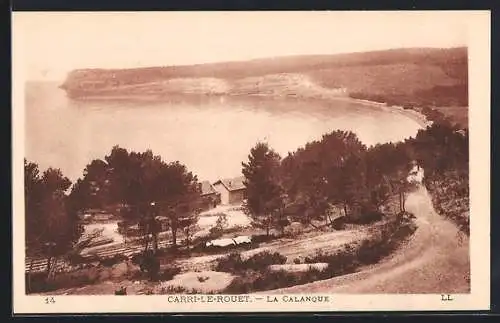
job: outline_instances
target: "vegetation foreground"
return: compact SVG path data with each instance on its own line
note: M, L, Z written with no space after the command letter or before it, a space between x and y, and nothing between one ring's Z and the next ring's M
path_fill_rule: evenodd
M468 180L468 132L446 122L435 123L414 137L396 144L390 143L366 148L352 132L334 131L282 158L265 143L258 143L250 152L248 161L242 164L242 172L245 177L246 197L243 209L252 220L251 242L244 245L207 249L206 244L210 240L239 233L225 229L223 216L206 236L197 236L197 222L204 204L197 177L179 162L165 162L150 151L139 153L116 147L102 160L93 160L84 171L84 176L73 184L58 170L50 168L41 174L36 164L25 160L26 236L27 256L47 259L44 272L26 272L27 293L59 292L69 288L85 287L88 294L103 292L103 284L111 288L103 293L133 294L197 293L201 291L176 284L180 275L190 272L195 274L180 277L194 286L210 281L212 276L224 282L218 290L201 290L206 293L246 293L280 288L307 283L353 272L365 265L377 263L401 245L417 229L412 216L405 210L405 195L414 188L406 179L415 164L425 169L424 185L429 189L438 212L458 224L462 232L469 233ZM90 260L81 255L95 237L83 237L81 213L88 208L107 210L120 216L124 231L133 226L138 227L137 240L143 251L133 256L117 254L110 258ZM275 252L262 252L245 258L235 251L251 250L273 241L300 240L303 235L290 229L297 225L318 237L326 231L368 230L369 234L354 242L347 243L334 252L319 252L292 259ZM180 259L211 257L210 266L199 269L192 263L186 268L179 267ZM307 269L297 271L280 269L283 264L293 265ZM168 229L168 247L160 247ZM61 273L59 265L61 261L66 265Z

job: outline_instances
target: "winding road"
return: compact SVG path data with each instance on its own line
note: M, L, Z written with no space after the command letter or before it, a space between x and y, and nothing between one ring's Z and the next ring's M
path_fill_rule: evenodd
M380 263L366 268L356 273L283 289L264 292L275 294L302 293L361 293L365 294L394 293L402 294L407 293L470 293L470 285L469 242L467 236L461 234L455 225L436 213L433 207L429 193L423 185L418 185L418 188L407 196L406 203L407 210L415 215L418 228L410 240L391 256Z

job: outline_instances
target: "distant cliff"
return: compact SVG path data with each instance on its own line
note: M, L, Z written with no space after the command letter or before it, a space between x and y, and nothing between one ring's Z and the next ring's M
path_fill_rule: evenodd
M467 106L467 48L439 49L415 48L333 55L296 56L253 60L244 62L234 62L181 66L156 67L129 69L83 69L70 72L61 88L65 89L69 96L75 99L90 97L97 98L147 96L160 98L174 94L219 95L244 95L310 97L324 97L344 95L393 104L448 105Z

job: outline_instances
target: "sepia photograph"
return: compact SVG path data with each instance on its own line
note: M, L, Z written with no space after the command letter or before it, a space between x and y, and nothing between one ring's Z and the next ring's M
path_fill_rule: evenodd
M325 12L13 12L14 138L14 288L22 311L54 312L207 311L317 311L377 309L488 309L489 302L489 12L475 12Z

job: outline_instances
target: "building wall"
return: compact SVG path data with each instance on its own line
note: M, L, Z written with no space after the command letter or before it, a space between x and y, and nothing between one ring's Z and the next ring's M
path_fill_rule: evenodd
M230 203L229 200L229 192L222 183L217 184L213 185L214 189L220 193L221 197L221 204L226 205Z
M242 202L244 198L244 194L245 190L243 189L239 190L230 192L229 197L229 204L238 204Z

